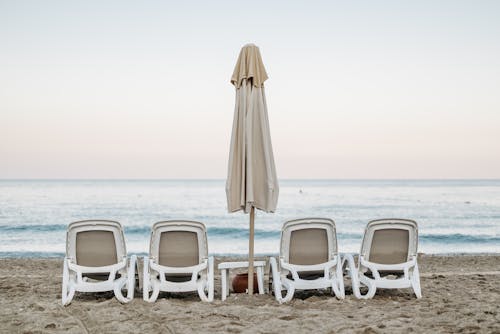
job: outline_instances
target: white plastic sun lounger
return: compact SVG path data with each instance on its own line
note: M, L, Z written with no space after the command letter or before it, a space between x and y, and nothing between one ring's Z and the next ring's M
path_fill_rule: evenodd
M180 221L165 221L154 224L151 235L149 257L144 257L143 286L143 300L153 303L158 297L160 291L171 292L180 292L197 291L202 301L211 302L214 296L214 263L213 257L208 257L206 227L200 222L178 220Z
M381 219L369 222L365 230L357 267L351 254L345 254L344 261L348 268L348 274L351 278L354 295L358 298L368 299L374 296L378 288L391 289L412 288L417 298L422 297L417 259L418 235L418 227L415 221L404 219ZM360 292L360 283L368 286L368 291L364 296Z
M76 292L96 292L113 291L117 299L123 303L129 302L134 297L136 256L132 255L128 262L122 226L118 222L103 220L87 220L72 223L68 226L66 248L66 255L63 266L62 299L62 304L67 305L71 302ZM123 297L122 290L125 286L127 290L127 297Z
M286 222L282 227L280 252L279 261L271 256L270 263L272 275L272 290L277 301L281 303L290 301L293 297L295 290L320 289L331 288L337 298L341 299L345 297L341 261L337 249L337 243L335 223L331 219L317 218L305 218ZM282 296L282 289L287 291L285 297Z

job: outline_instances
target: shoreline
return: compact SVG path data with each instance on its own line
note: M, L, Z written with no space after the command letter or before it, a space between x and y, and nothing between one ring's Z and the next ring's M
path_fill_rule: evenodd
M6 259L10 260L21 259L19 260L25 259L34 260L38 259L43 260L56 260L64 258L65 253L47 253L48 255L37 256L38 252L0 252L0 260ZM422 253L418 252L418 257L457 257L480 256L500 256L500 253L496 252L481 252L473 253L475 252L452 253ZM243 254L219 253L209 253L209 255L218 258L228 258L247 259L247 255ZM279 253L255 253L253 256L261 258L278 257ZM141 258L148 255L148 253L128 253L128 256L135 255L139 258ZM357 252L341 252L338 254L350 254L357 255ZM17 255L9 255L11 254L19 254Z
M352 294L350 283L346 278L346 299L338 300L325 291L299 291L290 303L279 305L271 295L259 295L231 294L225 302L220 301L220 275L216 269L215 298L213 303L202 303L196 293L176 294L162 294L156 303L147 303L142 300L142 293L137 291L133 301L125 305L120 304L111 293L78 293L70 306L62 307L60 299L62 264L61 258L43 259L0 259L0 332L25 333L55 333L59 332L82 333L131 333L141 331L145 333L220 333L299 333L309 331L332 333L406 333L410 331L421 333L431 332L446 333L458 332L471 333L500 333L500 288L497 283L500 279L500 255L475 255L455 256L419 255L423 298L418 301L409 289L391 290L379 290L372 300L356 300ZM222 261L241 260L242 257L216 257L216 264Z

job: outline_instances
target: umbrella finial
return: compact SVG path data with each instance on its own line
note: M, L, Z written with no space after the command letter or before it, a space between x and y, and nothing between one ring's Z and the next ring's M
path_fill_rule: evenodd
M230 82L237 88L241 87L243 80L251 80L253 86L260 88L268 78L262 59L259 48L254 43L248 43L242 47Z

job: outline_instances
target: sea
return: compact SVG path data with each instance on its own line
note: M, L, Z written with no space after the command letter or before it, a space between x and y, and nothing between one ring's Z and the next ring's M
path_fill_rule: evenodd
M89 219L105 219L119 221L124 227L128 254L145 254L148 249L151 226L158 221L179 219L201 221L207 226L209 254L218 255L245 255L248 251L249 215L242 212L228 213L225 192L225 180L0 180L0 257L62 257L65 251L66 229L70 222ZM382 218L406 218L415 220L419 227L419 252L430 254L500 253L500 180L280 180L280 193L277 210L273 213L255 212L255 251L257 255L278 254L281 225L288 220L309 217L323 217L333 219L336 223L339 252L351 253L359 251L365 226L370 220Z

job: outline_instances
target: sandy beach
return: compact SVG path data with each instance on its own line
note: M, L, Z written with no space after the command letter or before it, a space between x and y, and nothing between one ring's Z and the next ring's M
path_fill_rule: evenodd
M0 333L138 333L298 333L312 331L322 333L436 333L500 333L500 256L439 256L421 255L419 260L421 268L423 298L419 301L407 290L379 291L373 300L356 300L350 290L350 282L346 281L346 300L339 301L326 292L299 292L291 303L280 305L269 295L255 295L252 299L243 294L231 294L225 302L220 301L220 278L216 275L216 299L212 304L202 303L196 294L162 294L156 303L150 304L143 301L141 293L136 293L136 297L130 304L122 305L110 293L88 294L78 294L70 306L62 307L60 302L61 274L62 261L58 259L0 259Z

